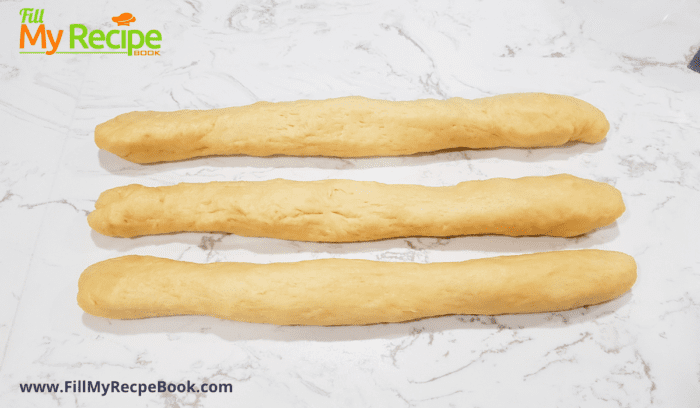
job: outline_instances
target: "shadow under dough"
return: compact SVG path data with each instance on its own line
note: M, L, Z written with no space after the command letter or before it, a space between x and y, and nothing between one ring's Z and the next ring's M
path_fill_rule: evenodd
M141 247L160 246L177 243L197 247L203 251L220 251L243 250L259 254L312 253L346 254L388 251L396 249L457 251L466 250L499 253L528 253L554 250L587 248L613 241L619 234L618 223L615 223L580 236L570 238L541 236L532 236L516 237L493 235L462 236L442 238L428 237L406 237L364 242L340 243L328 243L297 241L290 241L272 238L248 237L225 233L177 233L129 238L121 238L105 236L93 230L90 237L98 248L127 252Z

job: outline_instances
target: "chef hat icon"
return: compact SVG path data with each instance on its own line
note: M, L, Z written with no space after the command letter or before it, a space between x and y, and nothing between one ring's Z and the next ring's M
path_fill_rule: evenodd
M131 23L136 21L135 17L133 17L133 15L129 13L122 13L121 15L112 18L113 23L114 21L119 26L123 26L121 25L129 26L130 24Z

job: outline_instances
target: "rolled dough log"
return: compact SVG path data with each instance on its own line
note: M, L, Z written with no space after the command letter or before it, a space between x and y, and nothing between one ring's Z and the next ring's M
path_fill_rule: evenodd
M379 183L344 180L330 180L303 182L278 179L258 182L234 182L186 183L163 187L146 187L134 184L109 190L101 194L88 218L89 225L100 234L118 237L128 237L188 231L195 232L225 232L244 236L265 237L302 241L333 242L354 242L413 236L443 237L482 234L493 234L514 236L543 235L567 237L576 236L611 223L626 210L620 192L610 185L563 174L545 177L504 178L464 182L448 187L429 187L414 185L388 185Z
M212 110L187 110L172 112L133 112L121 115L97 126L95 130L95 141L97 146L132 162L145 163L179 160L212 155L236 155L266 156L275 155L356 157L369 156L395 156L455 148L531 147L557 146L570 141L593 143L601 141L610 129L604 114L592 105L573 97L538 93L522 93L471 100L455 98L445 100L387 101L358 97L273 103L261 102L246 106Z
M238 321L284 325L360 325L411 320L434 316L457 314L485 314L490 315L562 311L609 301L628 291L636 281L636 264L633 258L623 253L597 250L576 250L490 258L463 262L421 264L332 259L270 264L224 263L199 264L145 256L126 256L97 263L87 268L79 279L78 305L91 315L120 319L131 319L172 315L207 315Z

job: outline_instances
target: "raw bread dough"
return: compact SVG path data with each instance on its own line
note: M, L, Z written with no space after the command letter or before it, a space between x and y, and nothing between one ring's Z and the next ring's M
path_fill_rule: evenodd
M457 148L533 147L556 146L571 141L594 143L601 141L609 131L609 124L603 113L592 105L573 97L540 93L523 93L469 100L458 98L444 100L388 101L358 97L273 103L261 102L246 106L212 110L188 110L172 112L133 112L121 115L97 126L95 130L95 143L101 148L132 162L145 163L179 160L202 156L242 154L256 156L284 155L297 156L327 156L348 157L409 155L415 153Z
M284 325L360 325L411 320L434 316L457 314L485 314L490 315L562 311L609 301L628 291L636 281L636 264L633 258L623 253L597 250L576 250L490 258L454 263L434 263L428 264L381 262L363 260L331 259L268 264L230 263L199 264L145 256L126 256L97 263L87 268L79 279L78 305L91 315L119 319L131 319L173 315L207 315L238 321Z
M101 194L88 218L89 225L98 232L108 236L127 237L188 231L197 232L225 232L244 236L265 237L302 241L333 242L354 242L413 236L443 237L482 234L521 236L543 235L567 237L576 236L611 223L626 210L620 192L610 185L563 174L545 177L504 178L464 182L448 187L429 187L414 185L394 185L346 180L329 180L304 182L279 179L255 182L234 182L186 183L163 187L146 187L134 184L109 190Z

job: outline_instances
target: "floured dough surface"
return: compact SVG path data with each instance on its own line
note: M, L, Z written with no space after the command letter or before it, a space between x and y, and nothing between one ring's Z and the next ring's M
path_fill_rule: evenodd
M633 258L623 253L597 250L575 250L490 258L454 263L418 264L339 259L331 259L269 264L225 263L198 264L146 256L126 256L97 263L87 268L80 277L78 303L83 310L92 315L117 319L131 319L175 315L207 315L238 321L284 325L360 325L411 320L434 316L457 314L485 314L489 315L561 311L609 301L628 291L636 281L636 265Z
M603 113L592 105L573 97L540 93L522 93L470 100L458 98L444 100L386 101L357 97L272 103L260 102L247 106L202 111L190 110L171 112L133 112L121 115L97 126L95 130L95 141L97 146L132 162L145 163L180 160L211 155L235 155L268 156L273 155L350 157L407 155L453 148L535 147L558 146L570 141L593 143L601 141L609 131L609 124Z
M224 232L253 237L269 237L289 240L327 242L351 242L415 236L444 237L481 234L520 236L542 235L568 237L580 235L611 223L626 210L620 192L610 185L563 174L545 177L504 178L464 182L448 187L429 187L414 185L394 185L346 180L292 181L280 179L256 182L231 182L185 183L163 187L146 187L134 184L109 190L101 194L88 218L89 225L100 234L118 237L130 237L178 232Z

